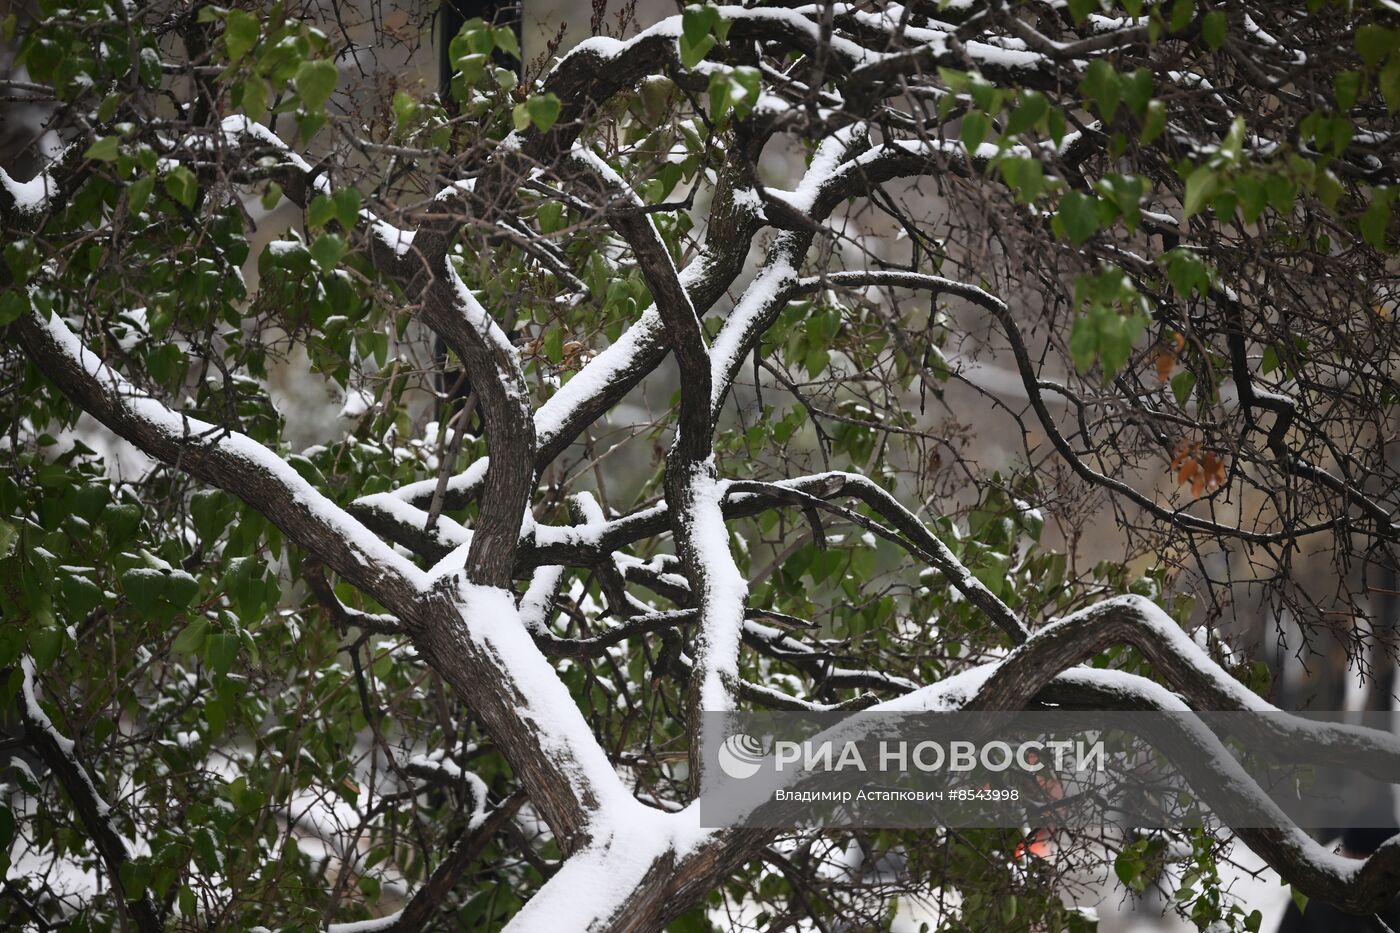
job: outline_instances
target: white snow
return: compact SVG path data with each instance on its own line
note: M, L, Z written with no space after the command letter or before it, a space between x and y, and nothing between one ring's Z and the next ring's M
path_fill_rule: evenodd
M721 508L724 496L724 485L716 480L713 459L693 466L689 480L692 498L690 527L691 545L701 566L704 591L698 594L701 611L697 664L702 676L700 691L701 708L707 711L724 711L734 708L733 688L738 682L738 655L748 589L747 581L736 566L730 547L728 528Z
M335 923L327 925L327 933L375 933L391 929L396 925L403 911L397 911L381 917L367 920L344 923Z
M501 371L502 381L508 394L519 393L518 387L524 385L524 378L517 349L489 312L483 306L461 278L450 260L447 264L447 273L454 290L458 307L469 325L478 333L482 340L494 346L498 354L508 362L509 370ZM525 404L525 399L520 397L521 404Z
M26 655L21 657L22 687L30 719L51 738L61 751L70 761L74 769L86 786L94 802L98 816L106 822L109 833L121 842L127 857L132 857L135 848L129 839L119 831L111 819L112 808L97 788L83 763L75 756L75 743L58 731L39 703L35 686L36 671L32 658Z
M787 254L787 247L796 236L790 233L781 236L769 253L770 261L748 287L716 336L711 347L711 409L717 409L742 361L758 324L770 316L778 302L786 300L786 295L798 281L797 271Z
M679 812L667 813L629 799L627 805L601 823L589 845L569 857L550 881L528 901L509 927L515 933L552 933L579 928L580 918L611 916L623 908L639 884L658 859L670 853L677 862L715 836L716 831L700 828L698 804L693 803Z
M589 790L602 808L636 805L593 735L571 694L535 644L520 617L512 594L504 589L479 585L461 580L458 591L458 607L469 638L492 659L511 687L523 697L517 713L536 730L541 749L557 767L574 773L575 787Z
M32 659L28 655L21 657L22 687L32 720L52 738L65 755L72 756L75 747L73 741L60 733L53 724L38 702L34 680L37 673Z
M345 399L337 416L350 419L357 419L373 407L376 401L375 396L366 389L353 389L346 392Z
M0 168L0 184L14 201L15 209L24 213L38 213L47 208L50 198L58 189L47 171L42 171L27 182L18 182L2 168Z
M329 194L332 188L329 178L324 174L314 174L313 167L267 127L243 115L239 114L226 117L221 124L225 143L230 146L240 145L244 136L275 148L281 152L288 162L311 178L312 187L319 193ZM374 234L400 257L408 254L414 240L415 231L401 229L389 223L368 209L361 209L360 215L369 225Z

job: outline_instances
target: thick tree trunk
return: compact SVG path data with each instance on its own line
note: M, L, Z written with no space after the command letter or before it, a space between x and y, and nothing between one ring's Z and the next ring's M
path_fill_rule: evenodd
M612 814L609 833L573 855L544 887L537 891L507 928L512 933L554 933L561 930L577 930L592 933L654 933L693 907L748 859L755 857L768 835L764 830L708 831L698 829L696 807L670 815L638 804L639 812Z

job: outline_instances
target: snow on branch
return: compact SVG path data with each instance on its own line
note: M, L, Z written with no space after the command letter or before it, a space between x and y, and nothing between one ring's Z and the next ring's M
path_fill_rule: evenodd
M47 316L31 311L14 324L21 343L43 373L100 422L150 456L222 488L253 506L289 537L361 589L408 601L426 579L423 573L309 483L288 463L244 434L174 411L137 388L85 347L56 312Z
M517 352L501 328L464 283L449 256L443 256L438 274L428 286L421 312L424 322L444 339L462 361L479 401L493 455L485 469L483 507L473 528L466 564L472 580L489 585L503 585L509 580L519 533L533 483L535 438L528 393Z
M38 755L58 779L77 812L80 821L105 864L108 879L132 922L141 933L157 933L164 929L163 915L147 892L136 893L126 891L122 868L134 859L133 846L114 823L112 808L98 791L85 765L77 756L75 743L59 732L40 704L36 683L36 671L32 658L25 656L20 659L22 681L17 700L20 717L25 727L24 743Z

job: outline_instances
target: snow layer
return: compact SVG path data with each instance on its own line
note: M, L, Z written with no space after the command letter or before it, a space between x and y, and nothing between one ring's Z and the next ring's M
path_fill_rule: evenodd
M41 172L27 182L18 182L2 168L0 168L0 184L14 201L15 209L24 213L39 213L46 209L52 194L56 193L56 186L47 172Z
M247 436L174 411L135 387L84 346L79 339L57 314L50 314L46 321L37 314L34 319L60 349L85 373L103 386L132 417L163 433L170 441L183 445L193 444L221 451L246 462L251 467L269 474L291 494L296 502L318 522L347 543L357 559L366 564L378 564L421 588L428 582L422 571L383 542L355 519L313 487L290 465L267 448Z

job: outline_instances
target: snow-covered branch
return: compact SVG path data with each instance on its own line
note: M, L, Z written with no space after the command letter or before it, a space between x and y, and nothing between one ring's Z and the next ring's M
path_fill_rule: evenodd
M75 743L58 731L40 704L35 666L31 658L25 655L20 662L22 680L17 697L18 710L25 729L24 741L55 775L76 810L84 830L92 840L104 864L109 882L118 896L129 919L141 933L160 933L164 928L164 913L152 899L148 891L127 891L124 869L135 857L131 843L114 822L112 808L97 789L87 768L77 755Z
M61 390L107 427L149 455L230 492L257 508L275 525L349 581L386 601L409 601L425 577L421 572L308 482L296 470L264 446L239 433L175 411L138 389L90 351L57 314L29 313L14 324L15 331L30 357Z

